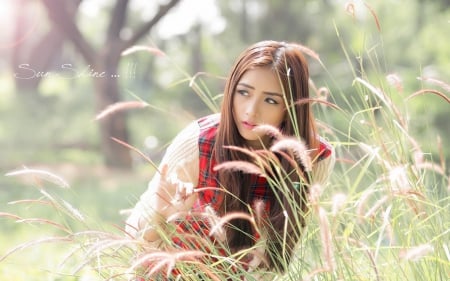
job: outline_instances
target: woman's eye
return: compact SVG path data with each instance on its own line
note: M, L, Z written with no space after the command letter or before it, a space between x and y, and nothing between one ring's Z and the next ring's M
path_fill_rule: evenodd
M276 100L271 98L267 98L266 101L267 103L272 104L279 104L277 100L276 102Z
M245 90L237 90L237 93L243 96L247 96L248 94L249 93Z

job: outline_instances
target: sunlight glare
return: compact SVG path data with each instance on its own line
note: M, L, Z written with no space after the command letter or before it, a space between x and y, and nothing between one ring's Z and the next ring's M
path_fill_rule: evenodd
M220 15L220 11L215 0L183 0L171 11L163 18L158 26L158 35L162 38L166 39L174 36L187 33L195 24L200 23L205 27L205 31L215 34L222 32L225 29L226 23L225 19Z
M2 6L1 4L0 7L0 18L1 34L2 32L0 43L5 43L12 34L14 30L13 25L14 27L14 20L13 22L14 14L15 13L11 11L14 11L12 3L13 0L3 0Z

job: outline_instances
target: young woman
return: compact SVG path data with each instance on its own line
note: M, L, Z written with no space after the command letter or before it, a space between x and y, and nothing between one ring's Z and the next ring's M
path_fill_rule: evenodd
M284 271L299 240L307 208L306 198L310 184L325 184L335 162L333 147L318 136L309 98L309 76L307 62L302 53L302 45L273 41L263 41L250 46L238 57L227 80L220 114L207 116L193 122L178 134L168 148L159 169L149 184L148 190L143 194L127 221L127 231L157 245L160 239L158 227L175 214L203 212L208 208L220 217L233 213L254 214L255 206L263 204L263 215L259 215L260 227L256 227L247 219L230 219L226 225L224 239L215 238L228 246L232 253L252 246L264 238L263 258L256 265L276 271ZM300 152L272 149L280 138L292 140L305 145L311 164L299 161L297 156ZM204 229L214 227L206 220L201 225L197 219L194 226L185 221L180 229L188 231L193 229L203 235L209 232ZM246 162L266 168L258 176L238 166ZM233 169L217 169L220 165L231 161L238 161ZM275 158L253 157L251 153L258 155L275 155ZM264 164L256 163L256 159L273 159ZM175 246L184 247L178 238L173 240ZM254 261L242 260L255 266ZM267 128L274 128L279 134Z

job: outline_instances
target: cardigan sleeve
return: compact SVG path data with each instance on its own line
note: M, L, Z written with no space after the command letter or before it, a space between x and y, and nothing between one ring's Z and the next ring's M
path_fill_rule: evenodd
M190 209L195 198L192 196L184 202L184 204L171 205L170 202L174 198L177 191L175 185L168 185L162 190L159 188L161 177L159 172L156 172L150 181L147 190L141 195L139 200L126 222L129 227L128 231L133 233L132 229L137 230L141 229L143 224L157 224L166 219L170 214ZM186 127L176 136L168 147L162 159L158 170L161 171L163 166L167 164L167 177L176 177L179 182L190 183L195 187L198 183L198 179L199 167L198 163L199 159L199 151L198 144L199 128L198 123L194 121ZM167 201L167 207L157 210L155 206L161 206L161 200ZM166 198L166 200L160 198L162 197Z

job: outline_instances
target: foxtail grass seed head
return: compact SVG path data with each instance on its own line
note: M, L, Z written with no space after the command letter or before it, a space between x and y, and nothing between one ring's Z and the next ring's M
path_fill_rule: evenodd
M10 172L4 175L7 176L28 176L34 179L43 180L53 183L59 187L64 188L69 188L70 186L63 178L52 173L44 170L36 169L30 169L25 167L24 169L19 170Z
M417 150L413 152L413 158L415 165L419 165L423 163L424 161L424 153L421 151L417 151Z
M303 141L293 138L285 138L276 142L272 145L270 149L275 152L287 150L292 152L297 160L303 165L306 172L312 171L312 161L310 156L309 151Z
M426 161L422 163L415 166L417 169L422 170L429 170L441 175L445 176L445 172L442 166L438 164Z
M319 207L318 210L319 223L320 231L320 235L322 243L322 253L326 263L326 267L329 271L333 271L335 267L334 264L334 255L332 245L332 236L326 212L322 207Z
M139 101L126 101L122 102L118 102L110 105L105 109L98 114L96 115L95 120L97 121L105 118L111 115L122 111L134 109L144 108L148 106L149 105L145 102Z
M402 79L398 75L398 74L393 73L395 74L390 74L386 76L386 79L389 84L394 87L395 87L398 92L401 93L403 92L403 83Z
M445 91L450 93L450 84L448 84L440 80L429 77L419 77L416 79L423 81L428 82L432 84L440 86L441 88L445 90Z
M372 189L368 189L363 192L359 198L358 203L357 201L356 212L357 216L359 219L360 221L364 216L364 211L366 208L367 202L371 194L372 195L376 191Z
M214 233L211 231L210 235L213 236L219 240L219 241L224 242L226 239L226 232L223 226L224 225L219 225L220 221L220 218L212 207L208 205L208 206L205 207L205 215L211 227L215 229Z
M146 46L139 45L135 45L125 50L121 53L121 56L127 56L137 52L143 51L159 56L165 56L165 53L159 49L157 48Z
M244 173L258 175L262 177L265 177L265 175L261 169L261 168L254 164L246 161L240 161L236 160L238 161L230 161L221 163L217 165L213 168L215 172L216 171L221 170L240 171Z
M70 215L75 218L79 221L83 222L85 221L85 217L84 216L79 210L75 208L68 202L64 200L63 202L62 200L62 204L65 209L69 214Z
M312 58L314 59L321 64L323 64L318 53L317 53L313 50L305 46L301 45L299 47L300 51Z
M383 213L383 225L382 229L385 229L385 232L390 246L394 241L394 231L392 225L390 221L390 215L392 208L392 206L389 206Z
M353 2L349 2L345 4L345 10L347 13L348 14L354 19L355 19L355 4Z
M283 135L279 129L271 125L266 124L262 124L254 128L253 131L256 133L262 133L271 137L275 139L276 140L283 138Z
M337 216L337 215L342 208L344 206L348 196L342 193L337 193L339 194L335 194L332 199L332 216Z
M388 201L389 197L386 195L387 196L383 196L382 198L375 202L375 204L365 213L364 218L368 219L369 218L374 218L377 211Z
M417 261L421 259L427 255L433 252L434 250L433 246L429 244L423 244L400 252L400 258L407 261Z
M311 185L311 186L308 197L309 197L309 202L310 202L312 206L316 206L319 204L321 195L322 195L322 185L315 183Z
M266 203L262 200L256 200L254 203L254 216L256 224L260 227L261 227L262 221L263 219L266 206Z
M405 193L407 191L411 189L411 186L408 179L407 171L406 167L404 165L400 166L396 166L392 168L389 172L389 178L392 189L401 193Z
M330 90L328 88L324 87L321 87L317 90L316 95L319 100L327 101L329 99L330 95Z

